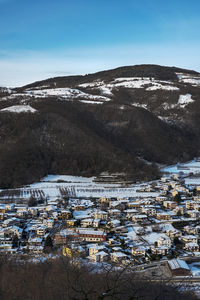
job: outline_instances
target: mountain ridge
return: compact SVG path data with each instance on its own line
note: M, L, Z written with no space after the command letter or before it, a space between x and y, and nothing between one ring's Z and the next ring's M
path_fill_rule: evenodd
M148 70L152 76L159 73L158 71L163 69L170 72L172 74L176 72L183 72L196 75L200 74L199 72L192 70L185 69L176 67L171 67L158 65L150 64L141 64L143 65L124 66L97 72L83 75L79 75L61 76L54 77L43 80L37 81L30 84L25 85L21 88L27 88L40 85L41 84L59 80L69 80L69 85L71 80L72 83L77 80L76 85L80 80L80 82L88 80L95 80L98 78L104 77L104 75L110 76L114 76L123 77L123 73L125 78L126 77L130 77L134 75L133 74L134 72L135 76L141 76L142 72L144 77L148 77ZM132 71L133 73L128 72L131 76L127 74L126 70L132 70ZM177 79L176 75L172 77Z

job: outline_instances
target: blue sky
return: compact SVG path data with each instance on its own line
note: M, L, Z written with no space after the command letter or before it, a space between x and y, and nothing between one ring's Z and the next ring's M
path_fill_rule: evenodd
M0 0L0 85L9 86L22 85L37 80L60 75L83 74L125 65L152 63L164 65L174 65L200 71L200 36L199 32L200 24L200 0L170 0L166 1L160 0L92 0L4 0Z

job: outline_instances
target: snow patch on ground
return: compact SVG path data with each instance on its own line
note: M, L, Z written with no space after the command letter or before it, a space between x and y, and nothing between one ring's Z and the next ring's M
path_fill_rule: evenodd
M125 77L123 78L117 78L110 82L111 83L106 83L103 81L97 81L89 83L86 83L79 85L79 87L97 89L99 89L102 93L103 94L111 96L112 94L112 90L121 87L126 88L130 88L134 89L139 88L144 88L149 85L152 85L146 88L147 91L162 90L170 90L172 91L179 90L179 88L174 86L172 82L170 82L170 86L168 81L155 80L154 78L144 77L145 78L139 77Z
M135 88L143 88L148 85L152 85L151 86L146 88L147 91L157 90L161 89L162 90L179 90L179 88L172 86L173 84L172 82L170 86L168 81L162 81L156 80L153 78L147 78L149 77L142 78L138 77L134 77L132 78L117 78L114 80L115 84L114 83L115 87Z
M137 107L141 108L148 109L147 106L147 104L135 103L134 103L131 105Z
M179 96L178 103L176 104L171 104L166 102L162 104L162 105L165 110L179 108L184 108L189 104L193 103L195 100L192 99L192 95L188 93L189 94L181 95Z
M10 94L9 95L9 96L2 97L1 100L4 100L2 101L7 100L13 100L20 99L26 97L26 99L29 98L30 100L30 95L29 97L25 94L21 93L17 93L15 92Z
M112 96L113 95L111 91L111 87L108 86L110 85L105 84L104 81L93 81L95 82L80 84L79 87L86 88L94 88L100 90L101 94L108 96Z
M77 89L67 88L56 88L54 89L50 89L32 90L28 90L27 89L26 94L34 97L45 98L49 96L52 97L58 97L63 99L70 100L81 98L81 102L83 100L88 100L101 101L105 102L111 100L107 97L103 96L93 95L86 93L83 92ZM89 102L92 103L94 102Z
M200 84L200 75L198 76L193 75L184 73L176 73L176 74L178 77L179 81L185 83L190 84L194 86L199 86Z
M191 94L187 94L185 95L180 95L179 97L178 104L183 108L189 104L194 102L193 98L192 100L192 96Z
M154 85L150 87L149 87L145 90L149 91L162 90L174 91L178 91L179 89L178 87L167 85L155 84L157 85Z
M81 102L87 104L103 104L103 102L97 101L81 100L78 100Z
M171 119L170 121L169 117L158 116L159 119L167 123L171 123Z
M195 78L197 79L193 78L187 78L183 79L184 84L185 83L188 83L193 85L196 86L200 85L200 79Z
M37 111L37 110L28 105L15 105L17 106L13 106L7 107L3 109L1 109L1 112L5 112L20 113L28 112L33 113Z
M200 173L200 161L196 161L194 160L192 161L187 163L172 165L174 166L169 166L162 169L163 172L167 172L173 174L177 174L181 172L186 175L190 174L191 173L197 174Z
M173 109L177 107L179 105L175 104L170 104L165 102L165 103L162 104L162 107L165 109L163 110Z
M3 93L10 93L8 94L12 93L12 89L4 87L0 87L0 92Z
M29 90L33 90L31 91L35 90L39 90L51 87L48 85L44 85L42 86L41 86L29 88Z

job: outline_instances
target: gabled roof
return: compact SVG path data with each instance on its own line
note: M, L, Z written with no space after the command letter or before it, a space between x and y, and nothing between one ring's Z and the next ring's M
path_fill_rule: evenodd
M187 264L184 260L177 259L173 259L169 261L168 260L169 265L172 270L181 269L179 268L183 269L190 270L189 266Z

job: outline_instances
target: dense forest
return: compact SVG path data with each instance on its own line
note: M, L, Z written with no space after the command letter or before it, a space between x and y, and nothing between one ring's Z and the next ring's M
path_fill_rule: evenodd
M102 120L95 119L94 114L86 109L84 105L80 106L72 103L66 103L58 104L54 101L48 101L35 104L35 107L40 109L40 113L36 114L2 114L0 121L0 130L1 134L0 149L0 187L7 188L15 187L32 182L48 174L61 174L82 175L86 176L97 175L101 172L107 170L111 172L124 172L133 180L145 178L147 179L158 176L158 172L156 167L149 166L134 157L131 153L122 136L120 141L106 126Z
M109 300L113 299L118 300L180 300L196 300L197 298L191 293L180 293L177 286L173 286L170 282L165 283L159 282L153 282L149 279L139 278L136 274L126 267L117 271L112 268L102 267L98 270L91 266L81 265L62 257L58 259L47 261L42 263L18 262L1 257L0 262L1 277L0 282L0 299L3 300L104 300Z

